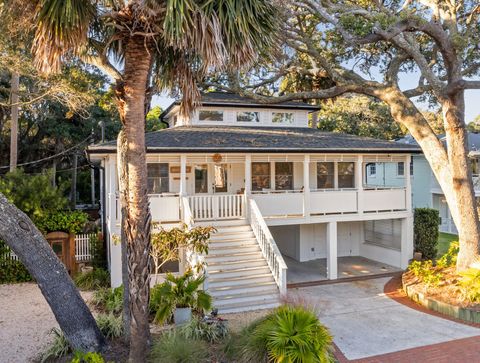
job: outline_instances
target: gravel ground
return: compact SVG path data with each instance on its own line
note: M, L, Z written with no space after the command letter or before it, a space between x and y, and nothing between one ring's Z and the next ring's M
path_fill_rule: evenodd
M42 353L45 346L50 342L52 338L48 333L55 327L59 327L51 310L36 284L32 283L21 283L23 284L0 285L0 363L16 363L31 362ZM83 297L87 302L91 296L92 292L82 292Z

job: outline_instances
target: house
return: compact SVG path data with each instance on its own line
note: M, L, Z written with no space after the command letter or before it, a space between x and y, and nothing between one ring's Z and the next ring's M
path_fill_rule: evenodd
M278 305L278 297L291 285L377 273L390 273L406 268L413 253L413 224L409 168L405 169L404 183L389 187L366 185L366 165L382 162L410 164L411 156L421 152L417 146L348 135L322 132L309 128L309 114L318 108L298 101L266 105L229 93L214 92L202 95L201 107L189 118L180 117L178 101L171 105L162 115L169 128L146 134L148 182L152 219L167 228L184 222L188 225L214 225L218 230L210 240L206 285L221 312L245 310ZM113 237L120 234L120 211L117 191L116 142L90 146L88 151L92 160L101 163L105 171L106 219L112 286L121 285L121 258L120 248ZM178 269L185 268L185 259Z
M414 208L420 208L424 207L433 208L438 210L441 218L439 226L440 232L458 234L458 231L453 220L443 192L426 159L423 154L416 154L411 157L410 173L412 188L412 202ZM399 180L404 178L404 174L400 174L404 167L400 165L384 164L377 164L373 169L378 171L378 174L370 177L367 165L367 184L387 186L388 185L395 185ZM468 143L474 188L476 198L480 201L480 134L472 132L468 132ZM396 141L400 143L412 145L418 145L412 136L409 135ZM446 145L446 139L445 135L439 135L439 139Z

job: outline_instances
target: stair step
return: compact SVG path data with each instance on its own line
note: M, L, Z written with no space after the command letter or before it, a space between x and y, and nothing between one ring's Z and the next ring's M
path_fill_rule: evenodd
M214 235L223 233L238 232L247 232L252 231L252 229L250 225L248 224L244 225L238 225L226 226L222 226L216 227L217 231Z
M276 284L272 277L270 281L246 284L242 284L230 286L218 286L220 287L210 286L208 288L208 292L215 298L221 297L225 298L229 296L235 296L248 294L256 292L270 293L274 293L278 292Z
M209 255L212 256L227 254L236 253L257 252L261 252L261 250L257 243L252 245L246 245L228 246L210 247L209 250Z
M245 277L246 276L271 273L270 269L266 263L264 266L258 266L235 268L225 269L221 266L211 268L211 266L208 266L208 273L210 281L213 279L232 277L241 276Z
M257 251L253 252L230 253L221 254L209 255L207 255L206 258L207 263L214 262L219 262L224 263L232 261L243 261L244 263L249 261L250 259L255 258L262 256L263 259L263 257L261 253Z
M237 240L242 239L255 238L253 231L237 231L235 232L225 232L212 234L210 238L210 241L228 240L232 239Z
M255 310L272 309L277 307L281 305L280 301L276 297L271 299L263 299L251 301L247 303L243 302L227 304L217 307L219 314L225 314L242 312Z
M235 218L237 219L221 220L217 220L200 222L196 222L195 224L201 226L213 226L216 228L245 225L250 225L248 221L246 219L242 218Z
M241 276L232 276L221 278L213 277L209 278L209 289L214 289L222 287L232 287L242 286L246 284L256 284L266 282L272 282L273 278L271 272L260 274L255 275Z
M240 268L245 267L262 267L266 266L269 267L267 263L263 257L258 257L256 258L251 258L247 260L241 260L225 261L227 262L221 261L208 261L208 266L209 272L211 269L216 270L231 270Z
M210 241L209 244L210 248L224 247L235 246L247 246L256 245L258 246L257 240L254 238L251 238L247 239L242 239L234 240L236 239L230 240L232 239L215 241Z

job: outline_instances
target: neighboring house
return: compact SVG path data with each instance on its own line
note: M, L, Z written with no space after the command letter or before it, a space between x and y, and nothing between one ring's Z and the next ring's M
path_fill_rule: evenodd
M428 162L422 154L412 155L412 164L413 172L411 175L413 197L412 198L414 208L421 207L426 207L438 209L441 219L439 226L439 231L448 233L459 234L453 220L443 192L437 180L432 171ZM480 198L480 180L479 176L480 170L480 134L468 132L468 143L475 194L478 202ZM416 141L409 135L396 141L400 143L412 145L417 145ZM393 169L388 169L386 179L388 184L395 180L398 175ZM439 139L446 145L446 139L444 135L440 135Z
M308 104L294 102L266 105L229 93L209 93L203 95L200 108L189 118L180 117L177 101L161 115L170 128L146 134L148 181L152 219L167 228L184 222L188 225L214 225L219 231L212 236L207 262L207 287L221 312L237 311L278 305L279 293L284 293L288 284L395 271L406 268L413 252L413 223L409 167L404 170L407 183L390 187L370 187L366 182L366 166L373 163L388 162L409 164L411 155L420 152L417 146L348 135L322 132L308 127L308 114L318 109ZM89 153L92 160L101 163L105 171L106 219L112 286L121 285L121 259L120 246L114 237L120 235L120 211L117 191L116 142L90 146ZM179 266L180 272L188 266L185 258Z

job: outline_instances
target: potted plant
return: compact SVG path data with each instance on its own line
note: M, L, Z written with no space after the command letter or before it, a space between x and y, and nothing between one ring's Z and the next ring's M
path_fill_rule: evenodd
M196 311L203 312L208 311L212 306L212 297L206 292L199 288L205 280L205 276L194 277L192 270L188 270L185 274L178 276L168 273L164 282L153 287L151 293L150 310L155 313L155 322L162 323L173 316L175 324L181 324L191 321L192 309Z

